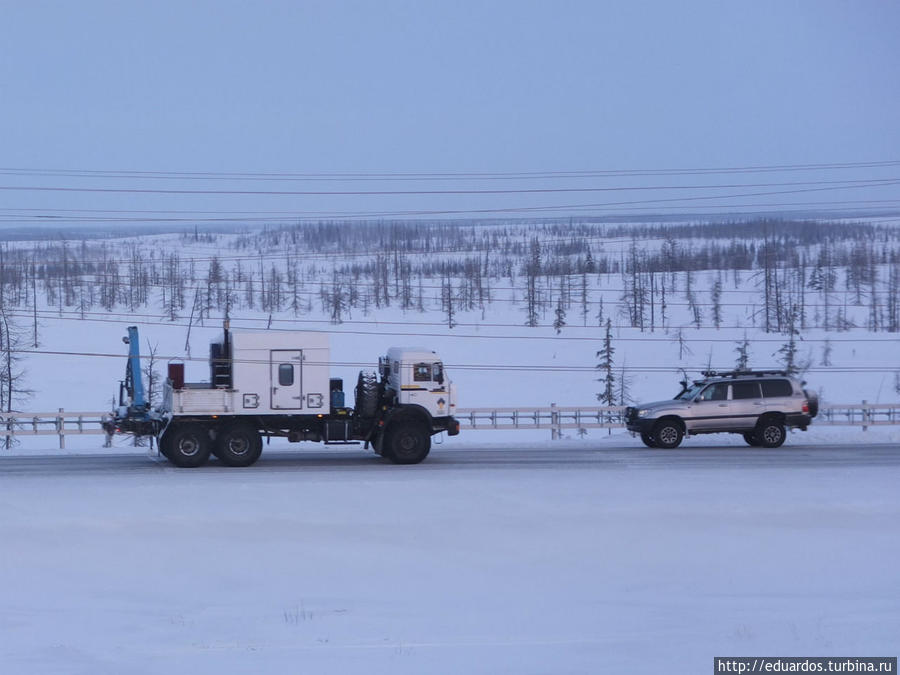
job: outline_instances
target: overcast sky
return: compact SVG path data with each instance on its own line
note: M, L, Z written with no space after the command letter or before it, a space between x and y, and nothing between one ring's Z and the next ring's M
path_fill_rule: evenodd
M0 0L0 167L147 171L324 172L547 171L801 164L900 159L900 2L877 2L521 2L308 2L51 2ZM360 209L382 209L386 198L229 198L83 194L62 195L9 191L0 194L4 208L71 206L107 208L139 204L152 208L280 209L335 208L338 201ZM457 198L390 197L394 208L462 203ZM547 196L551 203L597 202L609 195ZM477 199L477 204L533 203L530 196ZM35 184L34 178L0 176L6 186ZM900 172L894 167L852 177L892 177ZM86 185L85 180L56 179L41 184ZM878 193L873 198L899 197L896 186Z

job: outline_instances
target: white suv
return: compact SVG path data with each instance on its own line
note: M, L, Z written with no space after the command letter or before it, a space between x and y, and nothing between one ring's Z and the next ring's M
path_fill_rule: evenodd
M673 399L626 408L626 428L640 434L642 440L648 447L673 448L678 446L686 435L724 432L742 434L748 445L772 448L779 447L785 441L786 428L795 427L805 431L819 410L816 396L803 389L804 383L782 371L731 371L727 372L703 371L703 379L695 380L689 387L687 381L682 381L682 391Z

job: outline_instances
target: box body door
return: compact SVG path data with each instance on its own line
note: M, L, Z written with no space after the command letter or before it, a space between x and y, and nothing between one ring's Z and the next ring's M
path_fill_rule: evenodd
M302 374L303 350L271 350L270 355L271 393L271 409L276 410L299 410L303 408L303 379Z

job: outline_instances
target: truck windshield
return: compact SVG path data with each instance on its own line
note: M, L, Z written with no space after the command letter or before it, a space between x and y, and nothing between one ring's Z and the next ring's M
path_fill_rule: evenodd
M701 390L706 385L703 383L696 383L675 397L675 400L690 400L694 398Z

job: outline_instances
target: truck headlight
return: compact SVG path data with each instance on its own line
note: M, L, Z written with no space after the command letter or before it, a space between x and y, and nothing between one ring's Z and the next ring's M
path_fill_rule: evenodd
M638 418L639 417L645 417L650 414L650 410L648 409L639 409L637 413Z

